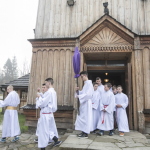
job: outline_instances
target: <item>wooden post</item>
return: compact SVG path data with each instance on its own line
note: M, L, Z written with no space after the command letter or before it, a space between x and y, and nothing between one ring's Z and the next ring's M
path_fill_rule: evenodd
M144 93L143 88L144 90L143 81L143 60L142 51L140 50L136 50L135 53L135 67L136 83L136 95L137 103L138 119L139 131L142 132L144 131L145 125L145 121L143 112L144 104L144 95L143 91Z
M70 102L69 97L70 97L69 92L69 83L71 78L70 77L70 71L71 73L70 66L71 65L70 62L71 53L70 49L67 49L66 52L66 57L65 72L65 86L64 101L64 105L68 105L69 100Z
M150 91L149 87L150 89L150 84L149 86L150 81L149 76L150 78L149 74L149 70L150 64L149 66L150 61L149 56L149 49L148 48L144 48L143 51L143 66L144 80L144 91L145 105L145 109L150 109L150 94L148 93L150 93L149 89Z
M136 86L135 71L135 51L133 51L132 54L132 79L133 93L133 114L134 118L133 116L134 120L134 130L137 130L138 129L137 116L137 108L136 93Z
M61 55L59 65L60 66L59 73L59 79L58 94L58 105L63 105L64 103L64 88L65 84L64 80L65 72L65 50L63 49L61 50L60 51L60 57Z

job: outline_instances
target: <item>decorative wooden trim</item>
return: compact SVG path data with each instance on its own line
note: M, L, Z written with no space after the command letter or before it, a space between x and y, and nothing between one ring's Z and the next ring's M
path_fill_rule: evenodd
M30 41L31 43L33 48L35 48L40 47L38 48L47 47L75 47L76 43L76 39L70 40L72 39L68 40L62 39L61 41L60 39L52 40L53 39L47 40L45 38L45 41L42 40L44 39L40 40L39 39L32 41L31 39Z
M83 38L80 38L81 42L81 46L85 45L90 39L91 39L99 32L104 28L107 27L110 29L122 38L128 42L132 45L134 44L134 40L133 36L129 36L126 32L122 31L122 29L118 28L117 23L116 26L109 21L107 20L105 20L105 21L100 24L100 25L96 27L92 30L89 32L90 31L86 31L90 33L88 34Z
M91 52L89 53L100 52L132 52L133 50L133 46L131 45L132 46L121 45L117 45L119 46L116 46L112 47L114 46L110 47L111 46L105 47L100 47L96 46L90 47L81 47L81 48L80 52L81 50L83 53L87 53Z

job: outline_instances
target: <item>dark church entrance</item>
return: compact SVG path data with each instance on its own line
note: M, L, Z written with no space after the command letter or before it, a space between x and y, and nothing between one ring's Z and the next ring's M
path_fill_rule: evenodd
M95 82L96 78L96 77L100 77L102 81L102 84L104 84L108 82L109 82L113 85L111 86L115 85L117 86L118 85L122 85L124 93L125 91L126 93L125 82L125 70L96 70L90 71L89 69L88 73L89 79L93 81L91 82Z
M132 129L133 122L132 117L132 106L133 108L132 101L132 82L131 59L131 53L111 53L113 52L107 53L103 52L101 53L85 53L84 56L84 71L85 69L88 73L89 79L93 81L91 82L95 82L96 81L96 77L100 77L102 81L102 84L109 82L113 85L121 85L123 88L123 93L124 93L128 96L129 100L129 105L127 109L127 111L129 122L130 129Z

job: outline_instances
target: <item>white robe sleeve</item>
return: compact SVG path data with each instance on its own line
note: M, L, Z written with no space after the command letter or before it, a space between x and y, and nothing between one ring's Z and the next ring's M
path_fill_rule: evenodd
M102 100L100 98L100 105L99 103L100 107L100 111L104 110L104 105L102 104Z
M9 105L11 100L11 94L8 94L4 101L0 100L0 107L5 107Z
M110 104L104 109L110 114L114 111L115 103L115 98L113 94L111 94L110 97Z
M87 101L92 98L93 90L94 92L93 87L91 89L90 87L88 88L87 89L85 93L81 93L81 95L79 92L80 96L79 94L79 99L81 104L86 101Z
M124 96L125 102L121 104L119 105L121 105L123 109L127 109L126 108L128 105L128 98L125 94Z
M46 93L45 92L44 97L45 98L39 97L38 103L39 101L38 106L38 107L42 108L47 106L49 102L53 101L52 100L51 95L52 94ZM52 106L51 107L52 109Z
M56 112L57 110L57 96L55 92L51 93L52 95L53 105L53 109L52 107L53 112ZM51 107L51 105L48 106Z
M92 104L92 108L96 109L97 110L100 100L100 94L98 93L96 97L97 100L93 103L95 104Z
M77 98L77 94L78 95L76 91L75 93L75 98ZM83 93L82 91L79 91L79 95Z
M39 102L39 98L37 96L36 101L36 108L37 110L40 104ZM41 92L40 94L43 99L44 95L44 94Z

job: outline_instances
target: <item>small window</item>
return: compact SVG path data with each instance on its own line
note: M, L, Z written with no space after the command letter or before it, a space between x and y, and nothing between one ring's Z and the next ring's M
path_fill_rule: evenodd
M108 60L107 62L107 66L126 66L127 62L126 64L126 60Z
M105 66L105 60L100 60L102 61L86 61L88 67L89 66Z

